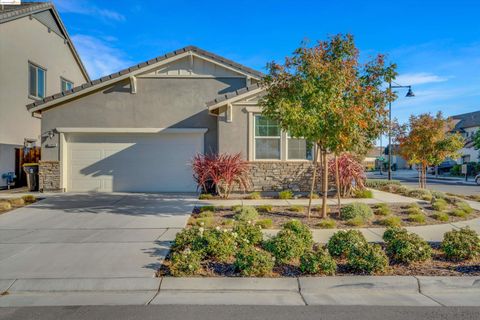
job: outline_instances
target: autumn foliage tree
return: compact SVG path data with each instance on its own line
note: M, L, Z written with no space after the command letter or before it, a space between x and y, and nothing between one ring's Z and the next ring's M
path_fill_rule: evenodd
M447 158L456 158L459 156L458 151L464 146L464 138L458 133L451 132L453 125L451 119L443 118L441 111L434 116L427 113L416 116L412 115L407 124L398 127L397 137L396 138L399 143L400 153L410 164L416 164L420 167L419 176L419 188L426 188L426 172L427 166L433 166L438 165Z
M328 215L326 202L328 187L328 153L339 154L343 152L361 148L377 138L385 127L387 111L386 106L388 102L394 99L394 94L382 85L395 77L395 66L386 63L383 54L364 64L359 62L359 52L354 43L353 36L338 34L325 41L320 41L310 48L305 43L281 64L273 62L268 64L268 74L264 77L263 82L266 92L260 102L265 116L278 121L281 128L296 138L303 138L315 145L314 167L308 212L309 217L311 210L311 200L315 186L318 163L321 158L323 204L322 209L322 217Z

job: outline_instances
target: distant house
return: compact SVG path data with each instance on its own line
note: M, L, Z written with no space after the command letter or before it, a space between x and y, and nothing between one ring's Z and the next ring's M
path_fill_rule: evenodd
M454 131L460 133L466 140L464 147L459 152L463 155L456 161L461 164L471 162L478 162L480 154L479 151L474 148L473 143L473 138L476 132L480 131L480 111L473 112L457 115L450 117L453 119L455 127L454 126Z
M379 158L381 157L385 158L385 157L383 153L384 149L383 147L376 146L369 149L362 162L363 165L366 170L379 169L381 165Z
M407 160L400 155L400 145L398 144L393 144L391 148L392 150L392 158L391 163L392 161L392 165L396 166L396 169L409 169L410 167ZM389 162L388 161L388 155L389 149L388 145L384 148L384 153L385 163Z
M42 99L55 93L65 91L89 81L89 77L53 4L44 2L27 2L23 3L19 0L0 0L0 173L0 188L6 186L6 180L1 178L3 174L15 171L15 149L23 147L26 141L29 145L35 144L40 146L40 119L34 117L26 110L25 105Z

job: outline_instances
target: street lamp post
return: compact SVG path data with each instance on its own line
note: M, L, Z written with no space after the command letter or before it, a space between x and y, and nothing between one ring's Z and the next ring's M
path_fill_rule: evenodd
M389 102L389 118L388 139L388 180L391 180L391 171L392 151L391 141L392 135L392 121L391 102ZM413 97L415 96L412 90L410 85L408 86L402 86L397 84L392 86L392 82L390 80L389 85L390 92L392 89L403 88L408 88L408 93L407 91L406 97Z

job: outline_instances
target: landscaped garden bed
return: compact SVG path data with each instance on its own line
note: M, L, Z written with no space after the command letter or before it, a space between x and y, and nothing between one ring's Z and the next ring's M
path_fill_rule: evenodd
M38 200L35 196L31 195L27 195L18 198L14 198L0 199L0 214L6 213L7 212L24 206L30 204L37 202Z

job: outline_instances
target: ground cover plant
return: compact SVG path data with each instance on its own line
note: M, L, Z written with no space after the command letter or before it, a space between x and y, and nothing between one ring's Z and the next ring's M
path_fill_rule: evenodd
M14 197L10 198L0 199L0 214L2 214L15 209L18 208L37 202L38 200L35 196L31 195L25 195L21 197Z

